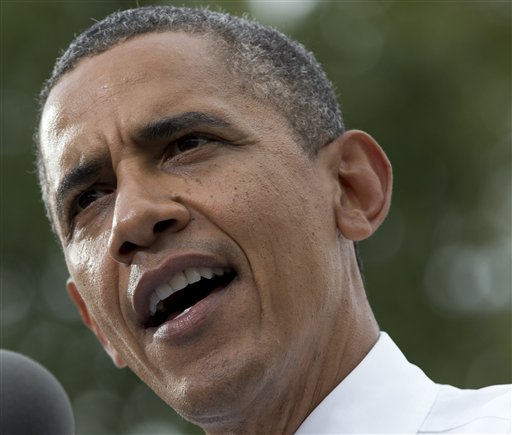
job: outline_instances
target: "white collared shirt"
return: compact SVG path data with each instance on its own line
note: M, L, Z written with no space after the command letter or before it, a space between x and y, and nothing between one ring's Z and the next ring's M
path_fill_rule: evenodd
M379 339L373 348L361 362L313 411L297 430L296 434L498 434L511 434L512 390L511 385L502 385L473 390L463 390L447 385L440 385L433 382L417 367L409 362L386 333L381 332Z

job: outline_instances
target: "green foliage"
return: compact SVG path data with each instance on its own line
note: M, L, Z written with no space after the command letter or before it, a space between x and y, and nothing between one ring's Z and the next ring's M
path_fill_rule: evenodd
M383 330L388 331L409 357L437 381L470 388L511 381L511 227L510 126L511 4L506 1L468 2L313 1L291 4L229 2L207 3L239 15L248 10L298 39L314 52L336 84L348 127L367 130L383 145L393 165L396 179L392 212L381 230L362 246L369 298ZM78 317L65 295L65 266L44 215L32 163L31 138L36 122L35 98L56 57L75 34L113 10L136 6L136 1L2 1L1 6L1 291L1 346L26 353L51 368L72 396L80 434L198 432L176 416L129 372L115 369Z

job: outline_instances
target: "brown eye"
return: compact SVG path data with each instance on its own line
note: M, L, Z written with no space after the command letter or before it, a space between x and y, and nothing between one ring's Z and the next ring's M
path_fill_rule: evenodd
M186 136L177 140L175 144L176 152L178 153L182 153L195 148L205 145L211 141L209 138L200 136Z
M76 202L76 211L79 212L85 209L95 201L99 199L109 192L102 190L90 190L85 192L79 196Z

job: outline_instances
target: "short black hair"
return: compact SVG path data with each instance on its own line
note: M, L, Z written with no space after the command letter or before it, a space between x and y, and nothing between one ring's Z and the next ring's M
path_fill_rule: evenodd
M95 56L127 40L143 34L169 31L190 33L207 37L216 43L225 58L227 68L237 76L256 97L276 107L288 120L308 153L314 154L317 149L343 133L344 128L341 113L332 84L312 53L302 45L276 30L247 19L205 9L168 6L148 6L115 12L98 22L76 37L56 62L50 78L45 82L40 94L41 111L51 90L63 75L72 70L83 58Z

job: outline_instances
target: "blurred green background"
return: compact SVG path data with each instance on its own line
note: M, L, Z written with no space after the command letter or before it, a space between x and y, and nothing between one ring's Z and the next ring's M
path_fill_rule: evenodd
M312 1L298 2L235 1L215 2L190 2L186 5L207 5L237 14L246 12L301 41L314 52L337 87L347 127L365 129L379 141L391 159L396 174L392 211L382 229L362 246L369 298L382 328L392 336L411 361L419 365L437 382L472 388L511 380L511 1ZM125 434L198 433L196 429L181 420L128 371L115 369L93 337L84 327L64 292L66 273L60 252L45 220L32 163L31 141L35 120L35 97L60 50L65 48L74 35L112 11L136 6L136 1L1 1L1 346L27 354L50 368L71 395L79 434ZM137 1L142 5L158 2Z

